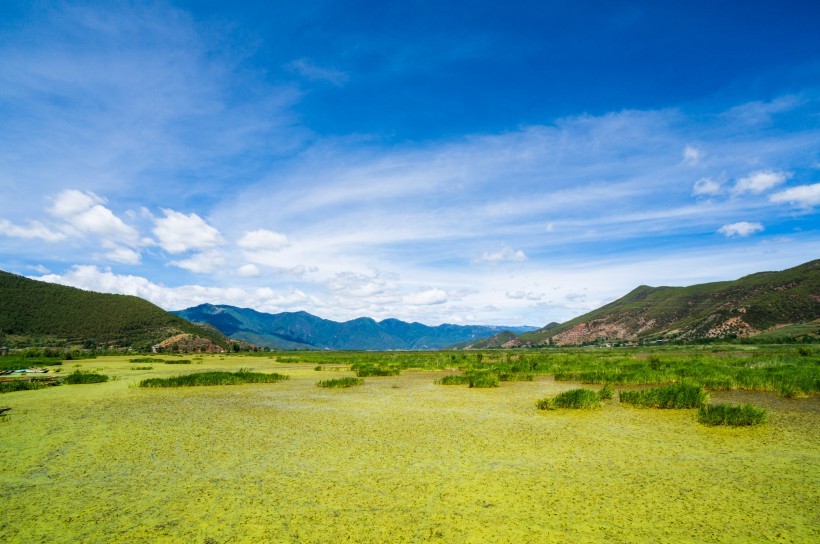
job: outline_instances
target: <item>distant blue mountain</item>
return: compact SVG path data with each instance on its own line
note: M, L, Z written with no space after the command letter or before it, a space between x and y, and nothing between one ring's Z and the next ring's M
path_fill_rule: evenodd
M360 318L344 322L326 320L302 311L271 314L225 305L204 304L173 313L195 323L209 323L231 339L245 341L264 347L283 350L308 349L365 350L437 349L463 342L486 338L507 330L517 333L533 331L538 327L509 327L445 324L433 327L418 323L409 323L394 319L388 319L378 322L370 318Z

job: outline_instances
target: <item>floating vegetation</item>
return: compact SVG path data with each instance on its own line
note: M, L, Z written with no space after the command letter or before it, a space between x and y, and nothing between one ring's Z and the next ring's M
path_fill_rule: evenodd
M436 384L445 385L462 385L470 383L470 378L465 375L447 375L438 380L435 381Z
M555 397L542 399L535 404L539 410L552 410L561 408L576 409L595 409L601 407L601 398L598 393L588 389L580 388L566 391L561 393Z
M698 417L698 421L704 425L715 426L721 425L734 426L749 426L758 425L766 422L768 418L767 410L755 407L749 404L741 405L713 404L715 405L705 404L699 407Z
M175 376L168 378L149 378L138 383L139 387L175 387L198 386L237 385L249 383L272 383L289 379L289 376L276 373L261 373L242 370L235 372L205 372Z
M90 372L83 372L78 370L62 379L63 383L68 384L90 384L107 382L109 378L107 375Z
M701 385L685 382L663 387L636 391L620 391L619 396L621 402L639 407L649 408L680 409L697 408L708 402L709 396Z
M332 388L347 388L359 385L363 385L364 381L362 378L349 377L324 380L317 382L317 387Z

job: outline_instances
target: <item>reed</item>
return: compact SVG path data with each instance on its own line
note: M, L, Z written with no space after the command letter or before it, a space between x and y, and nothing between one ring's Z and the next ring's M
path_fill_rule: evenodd
M78 370L67 376L62 380L64 384L85 384L102 383L108 381L109 377L106 375L89 372L83 372Z
M470 381L469 377L464 375L447 375L438 380L435 381L436 384L445 385L461 385L468 384Z
M362 378L350 377L338 378L318 381L316 385L319 387L330 388L347 388L364 384L364 380Z
M620 391L619 396L621 402L639 407L670 409L680 409L697 408L708 402L709 395L700 385L687 382L682 382L664 387L635 391Z
M716 405L704 404L699 408L698 417L698 421L704 425L713 426L723 425L730 426L749 426L758 425L764 423L768 420L768 415L765 409L755 407L749 404L741 405L714 404Z
M276 373L262 373L240 370L236 372L205 372L175 376L168 378L149 378L138 383L139 387L176 387L199 386L237 385L249 383L272 383L289 379L289 376Z
M595 409L601 407L601 399L598 393L585 388L579 388L566 391L561 393L555 397L542 399L536 403L537 408L541 410L553 410L561 408L574 409Z

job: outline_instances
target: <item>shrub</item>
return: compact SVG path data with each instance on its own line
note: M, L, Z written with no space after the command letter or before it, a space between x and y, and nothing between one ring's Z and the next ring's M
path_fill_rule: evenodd
M142 387L173 387L196 386L235 385L250 383L271 383L289 379L289 376L276 373L260 373L241 370L235 372L204 372L164 378L152 378L141 381L138 385Z
M461 385L469 383L470 381L469 377L464 375L447 375L436 381L435 383L443 385Z
M334 388L347 388L358 385L363 385L364 380L360 378L350 377L343 377L340 378L324 380L317 382L317 387Z
M671 409L677 409L696 408L708 402L708 394L700 385L684 382L669 386L639 391L621 391L619 394L621 402L640 407Z
M738 426L749 426L761 424L767 421L768 415L765 409L758 408L748 404L744 405L734 405L718 404L714 405L704 404L699 408L698 417L698 421L704 425L715 426L719 425Z
M580 388L563 392L553 398L546 398L538 401L536 405L539 410L552 410L561 408L580 409L593 409L601 407L601 399L598 393L584 388Z
M89 372L84 372L77 370L63 379L63 383L68 384L88 384L107 382L110 378L106 375Z

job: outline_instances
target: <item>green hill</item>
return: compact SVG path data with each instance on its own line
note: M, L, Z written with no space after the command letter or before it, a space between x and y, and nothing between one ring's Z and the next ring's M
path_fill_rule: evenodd
M15 340L17 344L35 343L57 345L69 343L77 344L88 343L137 347L143 349L174 335L189 334L207 339L223 348L228 348L228 340L218 331L206 329L165 311L150 302L134 296L96 293L70 287L33 280L20 276L0 271L0 333Z
M616 301L557 326L549 326L530 333L521 334L511 345L522 346L537 346L552 343L561 345L616 341L650 341L654 339L689 340L759 336L763 338L775 339L779 336L818 336L820 325L820 260L816 260L779 272L763 272L750 275L734 281L717 282L684 287L657 287L641 286Z

